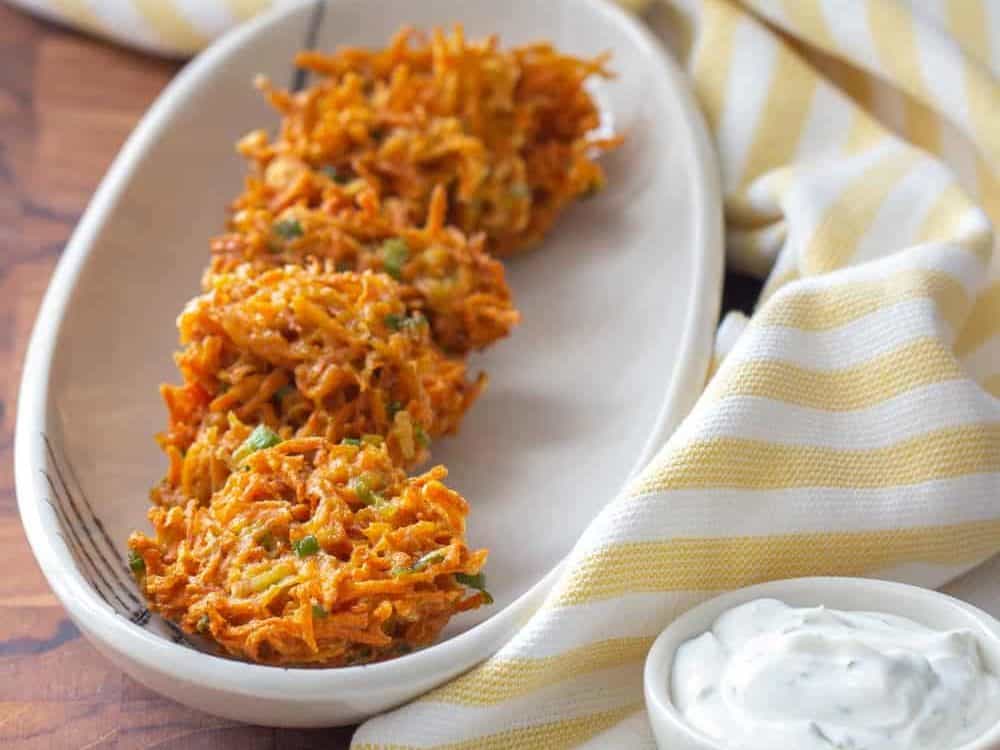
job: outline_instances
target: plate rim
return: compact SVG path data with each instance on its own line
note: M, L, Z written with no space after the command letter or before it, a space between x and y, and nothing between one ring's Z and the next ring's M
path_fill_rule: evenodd
M552 587L562 567L561 561L512 603L470 629L404 657L367 666L318 669L291 669L243 662L193 650L138 627L100 601L66 549L58 548L40 513L46 494L37 473L48 464L41 439L50 415L49 388L56 341L80 275L98 237L142 161L147 148L168 126L180 103L233 52L254 40L282 18L308 11L315 0L306 0L272 9L220 38L175 76L143 116L105 174L58 261L40 305L27 348L18 395L15 434L15 487L19 512L31 549L48 583L72 619L100 650L115 652L146 669L178 682L204 686L240 695L303 703L319 701L332 688L372 693L391 683L425 680L430 673L439 672L436 685L490 656L516 633ZM608 22L623 26L645 53L660 61L664 79L685 116L684 136L700 176L700 190L696 190L693 244L702 250L694 255L692 305L688 308L678 353L654 429L628 476L633 477L655 455L700 394L711 358L721 296L723 265L723 227L720 182L716 159L705 122L682 70L653 33L610 0L575 0Z

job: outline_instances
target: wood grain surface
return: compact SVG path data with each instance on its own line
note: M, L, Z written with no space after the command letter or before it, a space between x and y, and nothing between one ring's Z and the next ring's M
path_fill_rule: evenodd
M0 3L0 335L0 571L0 745L25 748L213 748L266 749L347 748L351 730L295 731L238 725L188 709L145 689L117 670L85 642L50 591L26 543L16 509L13 474L13 437L16 394L25 347L36 311L57 258L105 170L135 123L180 66L151 58L33 19ZM728 277L725 306L748 308L759 290L755 281Z
M142 687L116 669L84 641L50 591L28 547L17 515L13 474L13 437L16 394L24 351L40 299L58 256L105 170L137 120L179 67L116 47L31 18L0 4L0 358L0 629L0 745L28 749L141 748L338 749L347 747L351 730L297 731L245 726L221 720L181 706Z

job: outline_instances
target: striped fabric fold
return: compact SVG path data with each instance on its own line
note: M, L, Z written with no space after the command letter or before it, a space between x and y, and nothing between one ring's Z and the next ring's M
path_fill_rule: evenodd
M698 404L657 457L590 525L571 554L553 591L518 635L490 660L437 691L362 726L354 740L354 750L487 747L550 748L654 748L641 701L641 666L652 639L679 613L717 592L771 579L808 575L868 575L937 587L1000 551L1000 284L991 273L993 237L989 214L1000 220L1000 11L979 0L743 0L675 0L670 18L686 23L688 56L684 59L720 153L725 193L730 266L766 279L763 299L753 317L731 316L720 331L716 370Z
M642 661L654 637L679 613L717 592L769 579L818 574L880 576L932 587L941 585L1000 551L1000 294L991 218L1000 221L1000 3L989 0L661 0L651 17L667 18L719 152L724 186L729 266L765 279L762 301L751 318L732 314L720 327L712 376L699 403L647 468L603 509L578 541L550 595L514 638L485 663L414 702L364 724L355 735L354 750L409 750L419 748L654 748L642 701ZM16 0L85 27L163 52L186 53L269 3L264 0Z

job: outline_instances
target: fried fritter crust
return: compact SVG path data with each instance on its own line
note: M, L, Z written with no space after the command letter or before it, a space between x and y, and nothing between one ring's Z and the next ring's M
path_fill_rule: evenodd
M308 264L316 260L326 272L368 270L388 273L400 281L400 295L408 309L428 316L436 343L455 354L481 349L508 335L520 320L507 284L503 265L486 252L482 234L469 238L457 228L443 225L447 204L444 187L433 192L430 213L422 225L411 224L403 214L386 207L369 187L351 197L329 177L290 157L282 157L269 163L264 179L250 178L240 207L230 220L230 232L213 240L211 266L205 278L205 288L211 288L213 276L247 264L258 270L290 264ZM277 173L290 182L275 197L267 186ZM281 227L294 227L293 236L282 236Z
M182 505L192 498L205 504L230 474L233 453L246 438L252 425L265 424L284 438L318 436L334 442L370 434L384 439L390 457L402 468L413 467L427 459L430 439L455 432L466 410L485 385L485 376L469 381L464 360L444 355L431 339L428 325L420 313L410 313L401 299L398 284L383 273L327 273L313 266L287 266L259 272L241 265L230 273L213 275L211 290L190 302L178 320L183 346L176 359L185 384L162 388L170 414L169 428L158 437L171 462L166 479L152 493L157 504Z
M441 466L411 479L395 465L383 445L337 445L320 438L297 438L250 455L206 506L193 499L184 506L153 507L149 514L156 535L132 534L128 545L145 570L139 580L152 608L190 633L212 639L231 655L266 664L343 666L388 658L431 642L453 614L481 605L485 594L457 583L455 574L476 575L486 561L486 550L469 551L464 539L467 502L441 482L448 472Z
M603 187L605 177L595 157L621 143L621 138L595 138L593 134L600 124L600 113L586 86L589 80L609 77L604 54L588 61L562 53L546 42L504 50L494 36L469 43L459 27L451 35L437 29L427 37L404 28L384 50L343 48L330 55L303 51L297 64L321 77L315 84L298 94L276 89L264 80L260 84L282 116L281 132L273 142L260 130L243 142L243 152L253 161L268 190L249 190L236 206L250 210L294 190L302 172L284 165L303 165L330 175L346 194L365 186L392 200L395 212L413 225L425 223L436 186L447 186L449 210L445 221L470 236L485 233L487 251L503 257L536 245L568 203Z

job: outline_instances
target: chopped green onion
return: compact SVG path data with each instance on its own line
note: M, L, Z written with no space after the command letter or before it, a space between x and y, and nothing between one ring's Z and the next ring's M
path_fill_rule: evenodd
M294 569L290 563L281 563L253 577L250 581L250 585L253 590L258 593L282 581L294 573Z
M129 567L134 575L139 576L145 575L146 567L144 559L141 555L134 550L129 550L128 557L128 561Z
M387 409L390 420L394 419L395 415L399 412L403 410L403 404L398 401L390 401L387 405Z
M403 268L409 257L409 248L405 240L401 238L392 238L384 242L382 246L383 260L384 271L397 280L401 278Z
M530 199L533 193L531 188L529 185L522 183L516 183L510 187L510 193L514 198L523 199Z
M342 439L341 444L348 445L356 447L361 447L362 443L361 439L357 438L348 437Z
M425 294L430 303L431 307L447 305L453 297L456 289L457 278L452 276L448 277L431 279L427 281Z
M446 557L445 553L436 550L425 554L410 566L398 566L392 569L391 574L395 576L421 572L431 565L439 563L444 561Z
M328 613L323 606L313 603L312 606L312 616L317 619L327 618Z
M484 604L494 604L493 598L485 588L485 575L481 572L473 575L462 573L455 573L454 576L456 582L469 588L478 590L481 594Z
M270 530L266 529L257 537L257 542L266 552L270 553L274 551L276 547L276 542Z
M273 447L282 442L282 440L278 434L265 425L262 424L257 426L249 436L233 454L233 461L238 464L257 451Z
M361 439L364 444L374 446L380 446L384 443L384 439L381 435L373 434L364 434Z
M353 480L351 485L360 501L367 505L372 505L384 501L383 496L376 492L373 485L382 484L377 476L370 472L365 472Z
M479 590L483 590L485 586L485 576L481 572L474 575L459 572L454 574L455 579L458 583L467 587Z
M321 168L322 173L335 183L343 185L351 181L350 175L340 171L334 166L328 165Z
M292 240L303 236L304 232L300 222L296 219L284 219L275 223L272 228L273 232L279 237L284 240Z
M587 200L592 198L602 191L604 187L604 182L600 179L595 179L580 196L580 200Z
M321 549L317 538L313 535L307 535L292 544L294 551L299 558L303 558L314 555Z
M403 315L392 313L385 316L384 321L387 327L394 331L398 331L406 329L417 329L427 324L427 319L418 313L410 317Z
M347 658L345 664L348 666L364 665L371 661L372 655L372 649L368 646L357 647L357 650Z
M205 633L209 631L211 622L209 617L207 614L203 614L197 622L196 626L196 630L200 633Z
M444 561L446 557L446 553L439 551L433 551L426 554L416 561L410 568L415 572L419 572L425 569L430 565L439 563Z
M414 423L414 433L417 440L422 447L426 448L430 446L431 440L423 427L420 423Z

